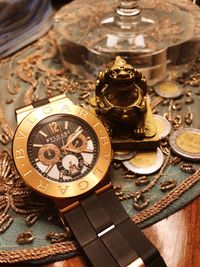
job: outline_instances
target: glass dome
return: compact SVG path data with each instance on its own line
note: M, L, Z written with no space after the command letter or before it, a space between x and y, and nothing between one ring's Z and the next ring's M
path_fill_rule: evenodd
M95 77L96 73L113 63L114 59L117 55L124 57L126 61L142 72L145 76L149 85L153 85L167 77L167 64L174 59L174 49L173 52L173 58L170 58L169 51L169 47L176 46L186 40L187 41L193 37L194 27L194 18L189 12L182 10L176 5L158 0L125 1L107 0L94 1L90 0L84 1L76 0L61 9L56 15L54 24L59 48L62 56L63 61L72 71L85 76Z

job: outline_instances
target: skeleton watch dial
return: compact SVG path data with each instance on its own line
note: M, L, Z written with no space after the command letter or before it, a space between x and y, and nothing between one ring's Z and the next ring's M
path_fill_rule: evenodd
M28 140L28 156L32 165L40 174L48 179L59 182L66 182L79 179L89 173L93 167L98 157L98 140L96 134L89 124L76 116L62 114L60 115L53 115L46 118L39 122L32 130Z

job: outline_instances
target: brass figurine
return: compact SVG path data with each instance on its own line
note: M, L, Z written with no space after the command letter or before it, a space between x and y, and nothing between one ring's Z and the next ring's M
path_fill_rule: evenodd
M147 84L145 79L141 73L119 56L117 56L113 65L105 70L104 72L100 72L96 84L96 113L98 114L105 125L111 137L114 147L122 149L130 148L130 143L132 145L137 143L137 148L141 148L141 144L146 143L147 139L152 142L154 148L157 145L158 137L154 138L156 135L156 126L153 119L149 101L147 97ZM153 148L151 144L149 148Z
M123 59L118 55L113 65L104 72L99 74L96 86L96 99L97 107L98 111L105 122L113 128L117 128L121 126L128 127L132 126L133 133L144 136L145 132L144 125L144 115L147 110L147 102L146 98L147 90L147 86L144 78L143 78L141 73L136 70Z

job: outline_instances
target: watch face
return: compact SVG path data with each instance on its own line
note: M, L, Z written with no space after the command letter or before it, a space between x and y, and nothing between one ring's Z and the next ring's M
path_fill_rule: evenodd
M99 153L98 149L99 145L97 136L96 134L89 124L81 119L72 115L59 114L61 115L53 115L46 118L39 122L32 130L28 139L27 149L29 160L34 168L44 177L53 181L60 182L69 182L80 179L89 173L95 164Z
M50 103L30 110L31 106L23 107L21 112L17 110L19 126L17 128L13 140L13 155L16 167L24 182L33 189L42 194L49 197L61 198L76 197L92 190L103 180L107 181L107 174L112 157L111 143L106 129L99 119L90 111L74 104L64 95L51 98Z

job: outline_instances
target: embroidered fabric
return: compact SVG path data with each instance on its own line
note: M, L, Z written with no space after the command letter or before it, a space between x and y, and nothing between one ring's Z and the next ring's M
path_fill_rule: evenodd
M0 211L0 263L11 263L31 260L35 262L64 258L74 255L78 252L76 245L69 232L64 232L54 209L52 209L51 201L34 193L23 183L16 170L11 155L12 140L16 124L14 116L14 109L42 98L65 92L69 97L75 103L90 109L94 108L94 96L95 82L80 76L76 76L71 73L62 65L62 61L59 57L54 32L51 31L36 42L13 55L0 62L0 84L2 89L0 93ZM171 150L166 139L161 143L160 147L165 155L165 161L163 166L156 174L149 176L149 183L142 185L135 184L133 179L141 177L127 172L119 161L113 161L111 168L111 178L118 196L135 223L143 228L174 213L200 194L199 185L200 175L199 162L192 163L193 174L189 174L181 169L182 164L188 162L175 156ZM200 59L197 60L191 72L178 81L184 85L184 96L179 100L166 101L157 97L151 87L148 92L152 100L152 109L162 115L165 113L174 118L178 115L182 117L182 124L176 121L172 125L178 127L186 125L184 118L188 111L188 107L194 114L198 111L200 99L199 77L200 69ZM140 194L148 201L143 210L138 211L132 204L133 199ZM163 191L159 188L161 182L172 179L176 179L176 186L169 191ZM190 126L199 127L198 116L193 116ZM172 108L177 101L181 101L182 105L181 111ZM186 104L185 101L188 95L190 89L190 95L193 99L192 103Z

